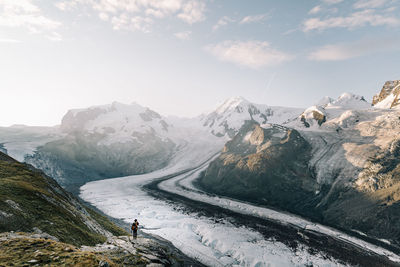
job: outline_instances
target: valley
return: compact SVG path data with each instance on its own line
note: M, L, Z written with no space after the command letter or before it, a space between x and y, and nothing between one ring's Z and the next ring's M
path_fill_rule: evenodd
M164 238L188 256L208 266L307 266L311 265L342 266L399 266L400 262L399 191L399 150L400 112L396 105L398 90L397 82L388 82L374 100L374 107L361 96L345 93L336 99L326 97L307 109L288 108L254 104L241 97L228 99L213 111L193 118L165 117L136 103L129 105L118 103L70 111L64 116L61 126L37 129L26 126L0 128L1 150L42 170L66 188L106 214L129 224L135 217L140 220L143 232Z

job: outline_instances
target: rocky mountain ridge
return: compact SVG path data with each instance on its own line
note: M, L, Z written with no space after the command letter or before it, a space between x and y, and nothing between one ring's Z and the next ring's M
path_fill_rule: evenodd
M345 93L337 100L306 109L297 119L286 124L284 126L297 132L308 146L298 150L294 145L292 150L283 155L275 151L282 151L282 141L277 142L275 136L269 135L256 147L243 136L252 136L261 130L250 132L246 129L240 131L227 145L218 158L210 164L200 181L206 190L283 209L315 219L323 223L347 230L356 230L378 239L385 239L399 247L400 243L400 227L396 222L400 217L400 203L399 194L400 176L398 154L399 150L400 110L373 107L361 97ZM307 178L308 195L296 198L305 190L298 183L304 179L305 174ZM308 166L300 173L287 174L289 170L301 166ZM261 168L249 168L250 159L258 159L253 162L261 162ZM256 126L266 132L272 127L268 124ZM263 149L266 144L275 148ZM306 160L300 164L296 158ZM282 170L279 174L274 176L276 170ZM239 183L241 188L232 190ZM240 182L247 180L248 184ZM288 204L289 199L294 201Z

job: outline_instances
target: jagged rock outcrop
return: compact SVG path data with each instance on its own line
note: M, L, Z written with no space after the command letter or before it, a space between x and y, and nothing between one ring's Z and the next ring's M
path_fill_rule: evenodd
M300 116L300 120L304 125L304 126L308 128L314 124L315 122L320 126L324 123L325 123L327 118L326 115L325 109L321 106L312 106L303 112Z
M372 104L377 107L382 108L393 108L400 105L400 80L396 80L392 81L386 81L381 91L376 95L373 98Z

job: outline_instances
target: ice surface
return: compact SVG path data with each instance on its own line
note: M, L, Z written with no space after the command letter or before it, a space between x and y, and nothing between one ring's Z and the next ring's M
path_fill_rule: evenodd
M307 248L300 248L295 252L282 243L271 240L265 240L261 234L252 230L243 227L239 227L223 221L217 222L210 218L200 217L195 214L188 214L181 211L175 205L153 198L142 190L142 186L160 177L191 167L198 165L203 162L202 166L189 175L190 179L184 179L191 184L191 179L209 164L211 156L216 153L217 145L206 153L203 147L193 151L193 146L181 152L169 167L149 174L104 180L89 183L81 187L81 197L110 216L121 219L129 223L138 218L145 232L158 235L170 241L179 249L189 256L197 259L208 266L304 266L312 263L317 266L339 266L340 264L334 260L327 259L321 254L312 255L307 252ZM173 184L178 180L185 178L187 173L168 182ZM231 209L236 210L228 201L224 206ZM189 196L197 200L198 194Z
M217 196L211 196L193 186L193 182L198 176L207 166L206 165L191 173L182 175L181 175L163 182L159 185L161 189L177 194L185 196L192 199L218 206L229 209L236 212L277 221L285 224L294 225L317 232L332 236L350 243L356 244L366 249L382 255L390 257L393 261L400 262L400 256L393 253L383 248L348 235L335 229L319 224L311 222L303 218L287 213L281 212L231 199Z
M153 198L141 190L141 186L156 178L169 173L165 171L146 175L134 176L91 182L81 188L81 197L112 217L118 218L130 223L134 218L138 218L145 232L158 235L170 241L179 249L189 256L197 259L208 266L304 266L311 263L317 266L340 266L335 260L324 259L324 255L310 255L304 247L295 252L282 243L271 240L265 240L260 233L241 227L237 227L227 222L216 222L211 219L181 212L175 206Z

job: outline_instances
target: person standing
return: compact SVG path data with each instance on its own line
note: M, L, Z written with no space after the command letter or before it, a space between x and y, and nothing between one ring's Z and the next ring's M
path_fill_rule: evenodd
M138 230L139 224L139 222L137 220L136 218L132 224L131 228L133 236L134 239L135 237L136 239Z

